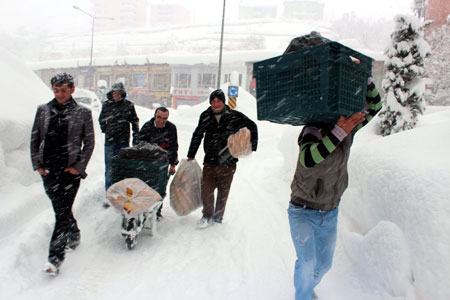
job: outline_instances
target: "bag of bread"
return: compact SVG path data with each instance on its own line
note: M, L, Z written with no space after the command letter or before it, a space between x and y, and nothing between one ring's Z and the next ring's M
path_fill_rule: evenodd
M107 191L106 195L111 204L118 210L130 217L134 217L146 211L157 202L162 200L160 194L141 180L137 178L126 178L112 185Z
M178 216L184 216L194 211L202 206L201 193L202 170L196 160L190 160L182 159L170 186L170 206L175 211Z
M229 136L228 139L228 148L231 155L236 158L243 157L249 155L251 152L251 132L245 127L244 127L234 134Z

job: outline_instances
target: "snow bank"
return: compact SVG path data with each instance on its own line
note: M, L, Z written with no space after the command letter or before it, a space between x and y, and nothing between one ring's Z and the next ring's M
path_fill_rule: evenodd
M450 294L450 288L447 281L450 271L450 265L445 256L450 252L450 239L448 235L450 228L450 208L447 203L450 192L450 158L447 152L449 142L443 139L450 130L450 110L427 114L422 117L421 124L416 129L381 138L374 136L373 140L360 143L356 137L349 164L350 171L350 187L345 194L341 212L346 219L348 230L369 237L384 222L389 222L395 226L399 236L396 243L392 242L384 248L374 247L371 251L387 257L393 253L402 253L395 264L381 257L378 262L385 268L373 274L383 275L385 287L392 284L392 277L386 276L385 272L401 275L415 286L416 293L425 299L447 299ZM362 265L373 271L373 263L366 260ZM405 285L403 296L409 295L409 289ZM381 236L378 241L383 244ZM399 242L405 240L405 244ZM391 293L395 296L399 293Z
M50 89L42 82L40 78L22 63L13 55L6 50L0 47L0 81L3 87L3 95L0 100L2 108L0 111L0 167L3 171L0 175L0 190L5 186L14 183L18 183L22 185L28 185L38 179L32 174L30 157L29 156L29 147L32 122L38 104L51 100L52 96Z

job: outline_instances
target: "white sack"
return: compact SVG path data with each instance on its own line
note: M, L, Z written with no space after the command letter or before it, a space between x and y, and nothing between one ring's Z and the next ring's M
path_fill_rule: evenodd
M134 217L146 211L157 202L162 200L160 194L150 187L144 182L137 178L127 178L113 184L107 191L106 196L112 205L121 212L130 217Z
M251 136L251 132L245 127L244 127L234 134L229 136L228 139L228 148L231 155L236 158L243 157L249 155L251 152L251 144L250 140Z
M170 185L170 205L177 215L184 216L192 212L202 206L201 193L202 170L196 160L192 160L182 159L178 169Z

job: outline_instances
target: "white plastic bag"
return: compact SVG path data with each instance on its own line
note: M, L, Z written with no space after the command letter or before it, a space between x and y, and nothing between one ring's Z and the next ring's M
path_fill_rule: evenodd
M228 148L231 155L236 158L243 157L249 155L251 152L251 142L250 140L251 136L251 132L245 127L244 127L234 134L229 136L228 139Z
M202 170L196 160L192 160L182 159L170 186L170 205L178 216L184 216L194 211L202 206L201 193Z
M154 204L162 199L159 193L153 189L140 179L136 178L127 178L113 184L107 191L106 196L112 205L121 212L130 217L134 217L148 210Z

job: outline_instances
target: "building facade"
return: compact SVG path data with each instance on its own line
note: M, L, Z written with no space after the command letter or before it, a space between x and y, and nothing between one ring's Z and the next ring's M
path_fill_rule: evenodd
M149 57L137 57L135 58L123 58L111 59L103 61L97 60L95 65L91 66L86 64L74 63L70 67L68 63L60 67L53 67L37 65L32 67L45 83L49 85L50 79L57 72L68 72L74 76L76 86L96 92L100 99L104 93L103 86L107 91L114 82L120 81L124 83L130 100L143 107L154 108L156 104L176 108L181 105L195 105L207 100L210 92L225 83L230 82L232 72L238 72L239 86L256 96L256 84L253 75L253 63L262 59L243 59L239 61L223 61L220 82L218 85L218 63L200 63L184 64L177 62L156 63L149 61ZM372 67L372 73L375 82L381 92L381 82L385 74L384 61L374 61Z
M95 16L100 18L95 20L95 27L96 31L112 31L131 28L142 28L146 26L147 22L147 0L91 0L93 4ZM113 20L101 19L102 17L114 18Z
M437 28L447 23L448 18L450 14L450 0L428 0L426 4L425 11L425 19L428 20L432 20L433 22L434 23L430 26L433 28Z
M324 16L324 3L320 3L316 1L308 1L290 0L283 3L284 8L283 13L283 17L288 19L303 20L322 20Z
M50 81L50 79L55 73L62 72L67 72L74 76L76 87L90 90L96 92L100 97L100 82L103 81L108 89L113 83L119 81L124 83L128 94L128 98L137 104L152 109L155 103L171 107L172 106L171 83L171 67L167 64L144 64L140 65L134 64L114 65L86 66L63 68L46 68L35 71L47 85Z

